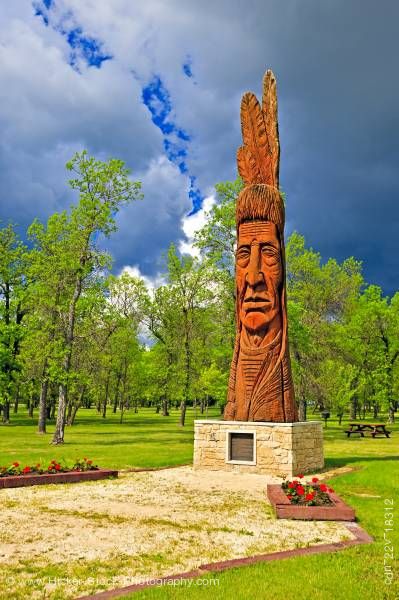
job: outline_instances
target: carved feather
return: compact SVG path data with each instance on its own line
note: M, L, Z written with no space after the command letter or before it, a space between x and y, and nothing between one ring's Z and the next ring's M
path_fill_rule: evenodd
M267 71L264 78L262 109L254 93L248 92L244 94L241 104L241 122L243 145L237 152L237 166L240 174L246 184L263 183L278 187L279 149L277 114L276 82L272 71Z
M279 170L280 150L278 126L278 112L276 82L275 76L271 70L268 70L265 74L263 81L263 87L262 110L267 133L272 160L272 169L273 183L274 187L279 187Z
M243 180L245 184L258 183L262 183L262 178L258 163L255 157L249 148L245 146L241 146L237 151L237 164L239 173Z
M270 176L265 161L270 152L267 134L262 111L256 96L252 93L248 92L243 96L241 104L241 119L242 133L244 145L255 158L257 165L257 170L261 174L262 181L266 182ZM251 183L255 183L253 180Z

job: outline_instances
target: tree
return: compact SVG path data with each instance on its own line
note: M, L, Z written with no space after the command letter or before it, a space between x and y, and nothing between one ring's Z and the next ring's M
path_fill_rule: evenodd
M3 402L3 422L9 422L10 414L10 402L13 395L17 398L18 394L18 378L21 370L20 353L21 342L24 334L23 321L26 310L24 303L26 294L27 282L26 278L27 254L25 247L18 238L13 226L10 224L0 229L0 368L0 398Z
M36 244L37 253L45 253L39 258L40 268L36 269L37 284L41 289L40 297L46 296L43 289L47 281L51 280L50 297L44 301L50 308L49 338L54 327L59 328L59 356L57 377L59 386L58 406L56 427L53 439L54 444L63 444L69 381L76 338L75 333L76 322L80 299L96 278L103 276L103 272L109 263L107 255L96 247L96 239L102 234L107 237L116 229L115 216L122 205L141 197L139 182L132 182L128 177L129 173L122 161L114 159L104 162L88 156L87 151L76 154L67 165L67 169L75 175L70 181L70 186L79 193L78 203L67 213L51 217L46 227L36 221L30 229L30 234ZM53 346L56 335L51 341Z

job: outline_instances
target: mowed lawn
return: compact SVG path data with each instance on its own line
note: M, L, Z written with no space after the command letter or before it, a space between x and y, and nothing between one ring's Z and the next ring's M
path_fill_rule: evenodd
M126 411L121 425L119 411L115 414L110 411L105 420L93 409L80 409L74 425L65 428L65 441L63 445L57 446L50 445L54 428L54 422L50 422L47 428L48 432L42 436L37 433L37 419L28 418L26 409L23 405L18 414L12 414L10 425L0 425L0 466L15 461L25 464L35 464L39 462L45 465L53 459L72 462L77 458L88 457L100 466L121 469L136 467L154 467L185 464L192 461L194 411L188 409L185 427L179 427L179 411L172 408L169 418L156 413L154 408L140 408L138 413ZM219 413L214 409L209 411L209 417L216 417ZM201 416L198 410L197 418L206 418Z
M341 427L333 419L324 430L326 469L348 466L355 470L333 478L330 483L343 498L356 509L359 523L376 539L375 543L324 555L302 557L234 569L213 576L219 579L219 586L194 585L166 586L150 589L125 597L135 599L227 599L293 600L299 598L330 600L397 600L399 596L399 564L397 559L399 544L399 425L388 426L393 432L391 438L347 438L343 431L346 427L346 420ZM87 456L102 466L123 469L133 467L154 467L189 463L192 459L193 425L194 415L192 410L188 410L186 428L178 427L179 412L174 410L169 418L157 415L153 409L140 409L138 414L126 413L124 424L119 424L119 415L111 414L105 421L92 410L82 409L78 414L76 424L66 429L64 446L54 447L50 445L53 426L49 425L49 433L44 436L36 435L36 423L31 423L23 407L19 415L12 415L12 424L0 427L0 465L16 460L22 463L45 462L53 458L71 461L78 457ZM393 531L384 522L385 508L391 499L394 503L394 516ZM393 569L393 580L391 586L384 582L384 532L386 552L385 563ZM208 417L219 418L219 412L211 409ZM389 556L392 545L394 549L394 559Z

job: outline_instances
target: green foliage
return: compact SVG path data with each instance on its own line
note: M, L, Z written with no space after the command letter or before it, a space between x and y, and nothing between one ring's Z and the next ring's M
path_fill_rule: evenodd
M46 419L61 415L61 424L73 424L78 407L96 406L100 417L107 419L109 410L123 420L126 410L138 411L142 406L152 406L166 417L170 407L180 404L182 425L187 405L224 404L235 333L235 204L243 185L241 179L216 185L217 201L208 214L206 224L196 235L195 244L200 251L199 258L180 254L173 245L169 249L161 286L148 290L143 279L127 274L110 275L111 258L98 244L116 230L115 216L122 205L142 197L140 183L129 180L129 173L120 160L100 161L81 151L66 165L72 176L69 183L79 197L70 210L51 215L45 224L35 220L27 231L32 245L29 250L22 245L11 224L0 230L0 403L4 403L3 420L8 421L10 403L26 402L32 414L39 407L40 430L44 432ZM308 247L303 236L294 232L286 242L286 271L291 362L301 419L306 417L306 410L329 408L338 415L350 411L353 417L371 413L376 419L380 413L393 419L399 394L399 293L386 299L378 287L364 285L360 262L351 257L339 263L333 258L323 262L319 253Z

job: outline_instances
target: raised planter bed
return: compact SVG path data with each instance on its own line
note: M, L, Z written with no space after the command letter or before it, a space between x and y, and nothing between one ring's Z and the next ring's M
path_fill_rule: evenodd
M329 495L334 505L324 506L303 506L292 504L282 489L280 484L267 484L267 497L273 508L277 518L284 519L313 520L326 520L355 521L355 511L349 506L334 492L330 492Z
M90 481L111 478L118 478L118 470L96 469L97 470L79 471L73 471L56 473L32 474L14 475L0 478L0 489L7 488L23 487L37 485L57 484L68 483L74 483L84 481Z

